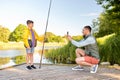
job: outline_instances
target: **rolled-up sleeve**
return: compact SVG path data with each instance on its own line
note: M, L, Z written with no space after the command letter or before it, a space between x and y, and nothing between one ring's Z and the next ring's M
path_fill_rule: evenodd
M96 42L94 38L92 37L88 37L85 41L84 39L78 42L79 41L72 40L71 42L74 46L78 47L82 47L90 44L94 44Z

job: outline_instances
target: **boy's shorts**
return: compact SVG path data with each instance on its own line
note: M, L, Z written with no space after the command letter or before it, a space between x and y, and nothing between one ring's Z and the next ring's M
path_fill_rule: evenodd
M34 52L34 48L26 48L26 53L29 54L33 54Z
M85 56L84 58L86 63L87 62L93 64L98 64L99 63L99 59L89 56Z

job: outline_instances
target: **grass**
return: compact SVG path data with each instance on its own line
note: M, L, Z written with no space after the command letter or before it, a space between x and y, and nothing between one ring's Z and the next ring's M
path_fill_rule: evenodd
M119 50L120 46L120 35L114 34L110 34L112 35L107 35L103 37L99 38L97 38L97 42L98 44L99 50L101 61L102 62L110 62L111 65L115 64L119 64L120 66L120 48ZM77 48L70 43L68 43L68 44L63 47L62 47L58 49L54 49L45 53L45 56L53 62L57 61L55 62L59 63L75 63L74 61L76 57L75 54L75 49Z
M5 64L9 63L10 59L9 57L4 58L0 57L0 66Z
M9 43L0 42L0 50L4 50L13 49L24 49L24 43L22 42L7 42ZM63 46L67 43L59 43L53 42L55 43L45 43L45 46ZM38 41L37 46L42 46L44 44L39 42Z

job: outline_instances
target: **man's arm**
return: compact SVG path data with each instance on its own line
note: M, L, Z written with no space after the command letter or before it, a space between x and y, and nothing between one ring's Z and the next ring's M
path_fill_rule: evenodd
M82 40L78 42L72 39L71 36L68 36L68 38L71 42L72 44L78 47L82 47L87 45L92 44L96 42L94 38L93 37L89 37L85 40Z

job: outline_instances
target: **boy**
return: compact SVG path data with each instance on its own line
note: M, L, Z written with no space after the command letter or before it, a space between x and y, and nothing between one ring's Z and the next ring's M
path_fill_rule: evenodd
M43 41L43 38L38 36L38 35L33 28L34 24L35 23L31 20L27 20L27 24L28 28L25 30L24 39L23 37L24 41L24 43L26 48L26 52L27 54L26 56L26 60L27 66L25 67L29 70L33 69L31 68L36 69L36 68L33 64L33 57L34 49L37 43L36 44L36 40Z

